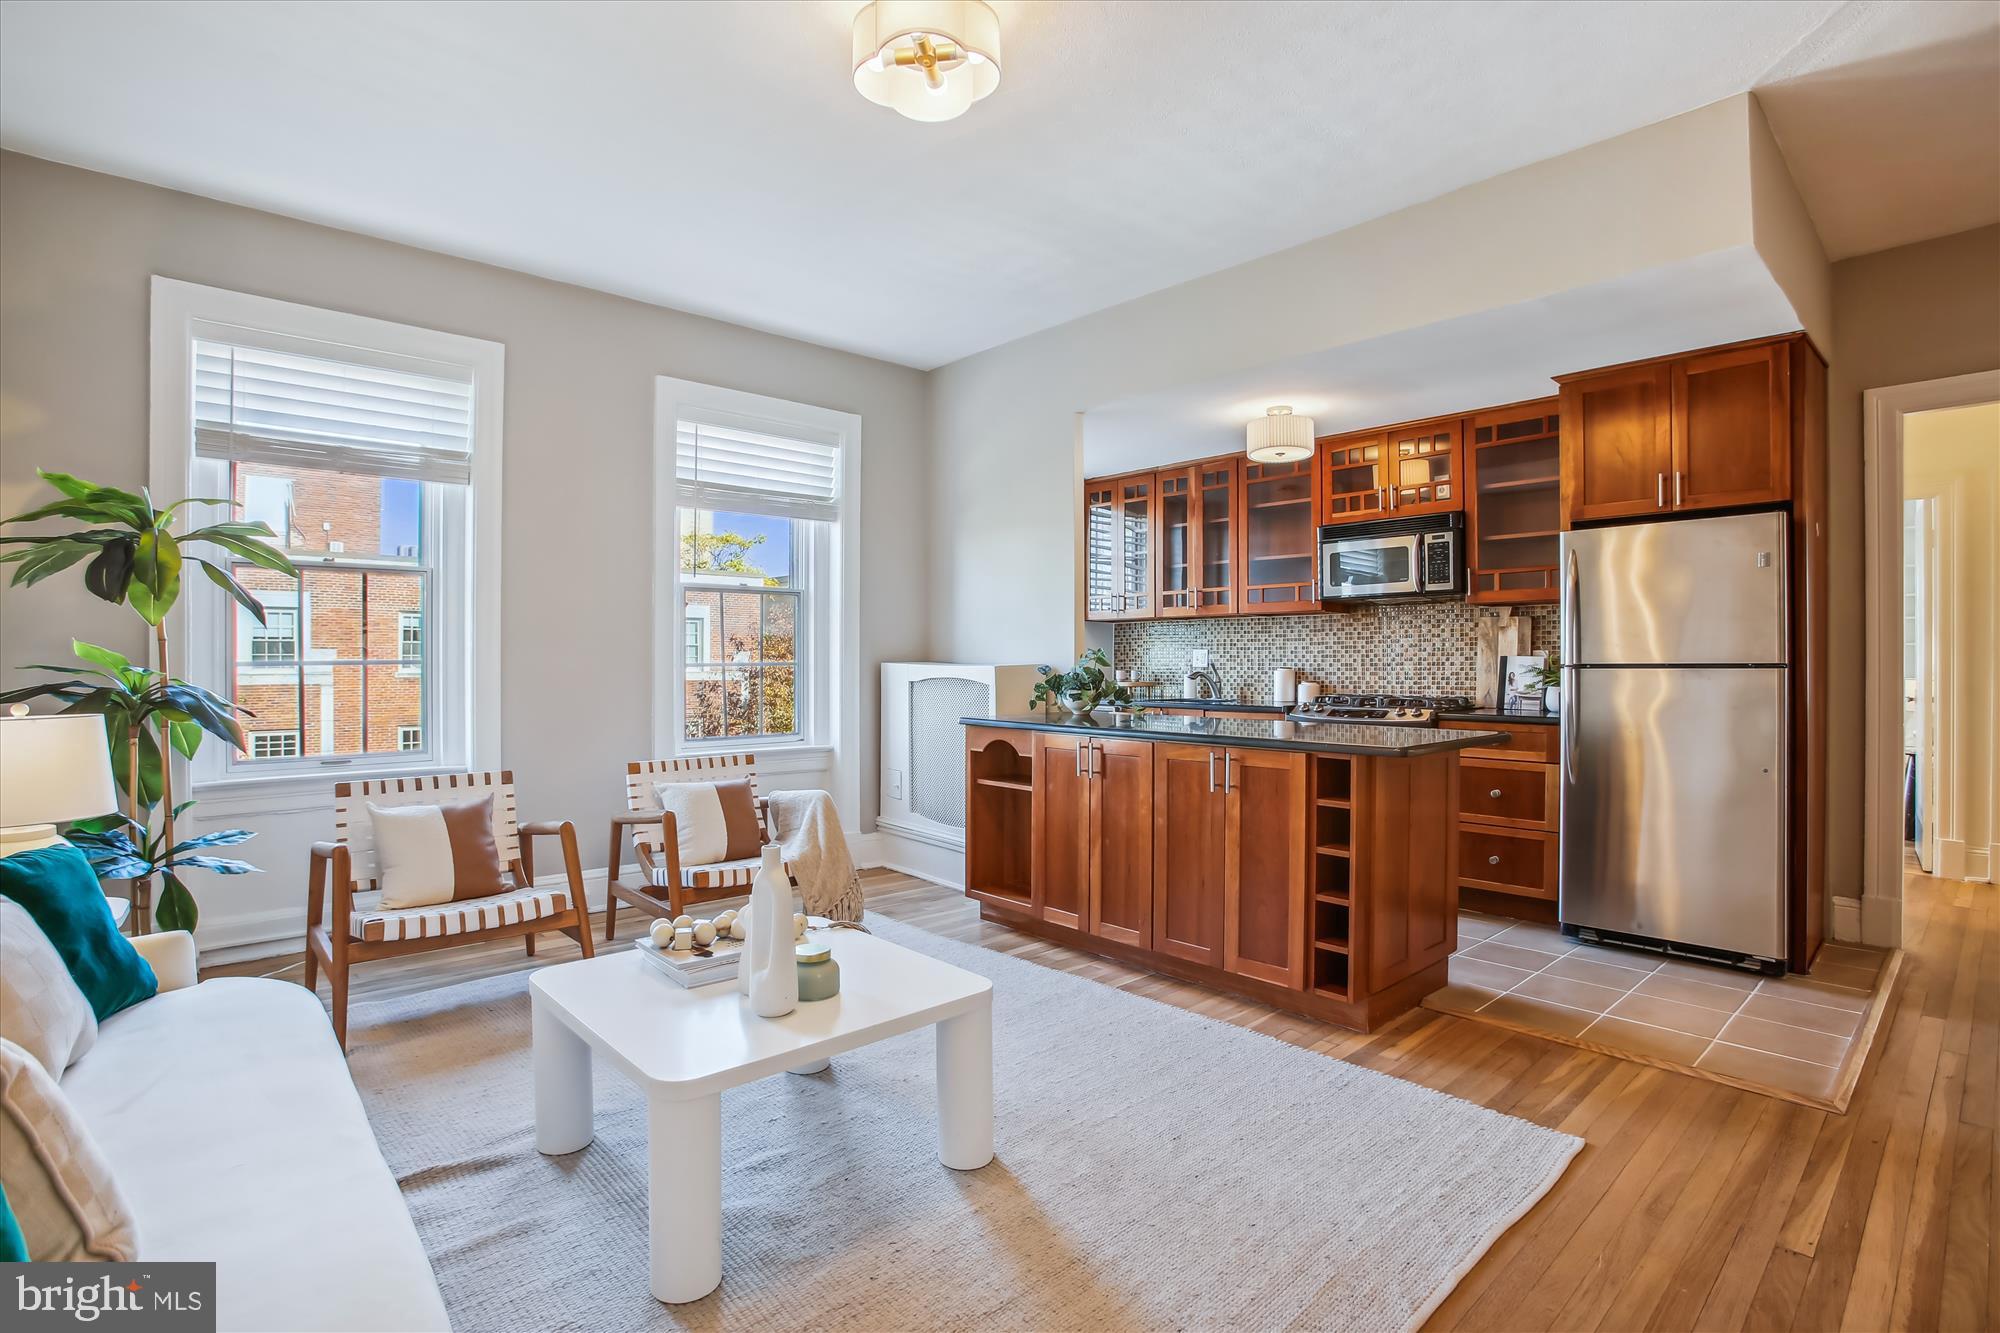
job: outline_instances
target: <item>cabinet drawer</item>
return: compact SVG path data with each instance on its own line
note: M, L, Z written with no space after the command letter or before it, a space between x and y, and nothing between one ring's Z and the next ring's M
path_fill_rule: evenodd
M1459 828L1459 874L1461 884L1481 889L1549 900L1557 896L1557 835L1533 831L1517 831L1466 823Z
M1460 814L1463 821L1544 830L1554 830L1559 810L1554 766L1475 759L1462 759L1460 767Z
M1555 760L1560 728L1553 724L1508 724L1451 720L1438 723L1444 729L1501 732L1501 737L1459 751L1463 758L1498 758L1539 762Z

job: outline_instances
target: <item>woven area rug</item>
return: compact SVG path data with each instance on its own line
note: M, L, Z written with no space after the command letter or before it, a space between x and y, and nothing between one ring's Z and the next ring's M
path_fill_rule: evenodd
M647 1292L644 1107L627 1081L598 1060L595 1143L564 1158L544 1158L533 1146L527 974L518 973L353 1007L351 1068L390 1166L398 1175L458 1330L742 1328L1130 1330L1240 1328L1406 1329L1418 1325L1492 1242L1557 1181L1581 1140L1218 1021L877 917L877 933L994 980L997 1159L978 1173L953 1173L936 1160L932 1034L924 1030L841 1057L820 1076L777 1076L724 1094L723 1285L703 1302L669 1308Z

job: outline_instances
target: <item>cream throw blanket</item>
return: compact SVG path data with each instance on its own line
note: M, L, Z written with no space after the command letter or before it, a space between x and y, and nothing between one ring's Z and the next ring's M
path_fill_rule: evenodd
M862 891L831 795L821 790L774 790L767 795L772 838L779 844L786 867L799 888L806 913L836 921L860 922L864 913Z

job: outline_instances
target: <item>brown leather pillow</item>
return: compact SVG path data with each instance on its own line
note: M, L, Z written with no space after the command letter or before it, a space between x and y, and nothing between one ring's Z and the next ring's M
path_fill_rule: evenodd
M719 781L714 784L726 828L726 849L723 860L735 860L753 858L760 855L763 842L762 832L750 783L747 779Z
M439 806L449 838L454 878L452 901L483 897L507 891L508 887L498 848L492 833L493 796Z

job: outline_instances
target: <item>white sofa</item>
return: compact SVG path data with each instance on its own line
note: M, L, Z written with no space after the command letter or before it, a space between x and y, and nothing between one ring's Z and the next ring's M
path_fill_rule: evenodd
M142 1259L216 1261L218 1327L239 1330L442 1330L450 1328L436 1281L395 1180L386 1165L318 997L295 984L243 977L197 982L194 940L184 931L135 938L159 978L160 994L105 1020L93 1049L67 1070L60 1084L100 1146L137 1219Z

